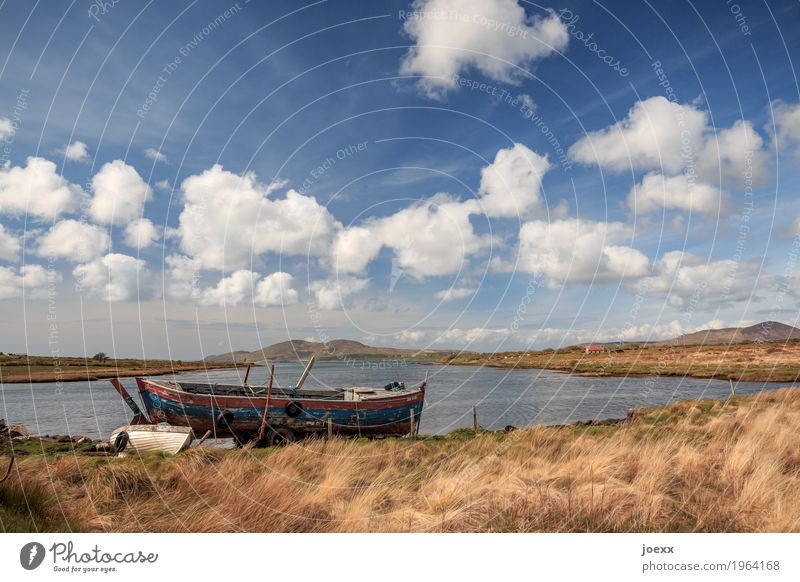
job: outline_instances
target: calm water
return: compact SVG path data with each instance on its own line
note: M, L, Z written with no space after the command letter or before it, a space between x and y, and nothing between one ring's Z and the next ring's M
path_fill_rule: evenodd
M356 366L339 363L319 362L306 383L306 387L382 386L393 380L404 379L409 386L421 382L427 373L429 382L421 429L422 433L445 433L457 428L471 426L471 406L477 404L479 424L486 428L499 428L509 425L520 427L536 423L559 424L585 419L624 417L630 407L662 405L680 400L703 398L712 399L725 398L730 393L727 381L667 377L615 378L589 378L542 370L506 370L476 367L415 364L399 366L395 363L371 362ZM60 391L56 383L0 385L0 417L12 424L25 424L33 434L66 434L105 437L130 419L131 413L106 379L101 381L64 383ZM214 382L241 382L240 372L233 370L217 370L206 373L182 374L181 378L207 379ZM300 364L279 364L276 368L277 384L290 385L295 383L303 368ZM737 388L737 394L752 394L762 390L778 388L781 384L741 382ZM266 382L266 368L252 368L249 382L253 384ZM138 401L134 379L126 379L122 381Z

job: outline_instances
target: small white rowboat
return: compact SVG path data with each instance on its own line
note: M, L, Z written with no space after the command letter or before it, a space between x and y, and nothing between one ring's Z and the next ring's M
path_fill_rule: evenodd
M118 452L129 452L140 453L158 451L174 454L186 449L194 439L194 433L190 427L174 426L166 424L120 426L111 434L110 441L112 448Z

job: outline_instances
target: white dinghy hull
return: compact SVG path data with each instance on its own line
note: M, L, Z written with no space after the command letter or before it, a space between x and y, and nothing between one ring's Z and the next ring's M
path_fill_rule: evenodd
M116 448L120 434L124 432L128 435L126 446L122 449L124 452L139 453L158 451L174 454L188 448L195 437L191 428L164 424L157 424L153 425L132 425L120 427L113 432L110 438L111 446Z

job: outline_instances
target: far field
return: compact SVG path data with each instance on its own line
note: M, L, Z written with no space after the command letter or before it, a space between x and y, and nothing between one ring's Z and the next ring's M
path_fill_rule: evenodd
M586 354L583 347L577 346L562 349L522 352L506 352L490 354L468 353L442 358L442 362L457 365L480 365L505 368L531 368L555 370L591 376L647 376L651 375L727 379L735 381L758 381L793 382L800 378L800 339L776 342L742 343L727 345L673 345L669 344L631 345L598 353Z
M145 375L155 375L198 370L229 367L234 364L174 361L166 360L112 359L74 357L20 356L1 354L0 359L0 383L23 383L84 381L118 377L127 377Z

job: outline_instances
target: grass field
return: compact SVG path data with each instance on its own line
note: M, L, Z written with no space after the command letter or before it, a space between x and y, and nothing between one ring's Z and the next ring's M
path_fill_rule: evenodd
M173 361L168 360L110 359L98 359L78 357L14 356L3 354L0 358L0 379L3 383L54 382L84 381L107 378L165 374L215 368L230 367L234 364Z
M800 390L785 389L726 401L693 401L662 408L637 410L627 423L614 426L537 427L510 432L482 433L461 430L444 437L373 441L351 440L309 440L284 448L225 451L200 447L172 457L156 454L125 458L101 458L71 454L29 454L18 458L18 468L0 488L0 529L5 531L326 532L376 531L419 532L599 531L606 532L699 531L712 532L800 532ZM6 465L0 460L0 476Z
M593 354L586 354L583 348L577 346L555 350L520 352L505 352L490 354L466 353L442 360L455 365L482 365L507 368L533 368L563 371L593 376L659 375L664 376L684 376L752 381L796 382L800 376L800 340L792 340L784 342L772 342L698 346L658 345L629 346L619 351L609 351Z

